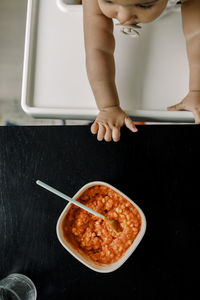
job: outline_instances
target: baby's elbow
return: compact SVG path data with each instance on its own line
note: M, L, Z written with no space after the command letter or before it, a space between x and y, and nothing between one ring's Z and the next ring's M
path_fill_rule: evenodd
M188 36L186 41L187 43L187 50L190 61L190 64L194 66L200 65L200 50L199 52L200 46L200 33L193 36Z
M102 56L102 54L109 55L113 55L115 50L115 40L113 35L109 35L109 36L104 35L104 37L100 39L95 43L95 42L86 49L86 58L90 59L92 57L96 54L101 53Z
M105 54L112 55L114 54L115 48L115 39L113 34L108 32L106 35L105 33L101 43L98 44L100 45L97 45L96 49L105 53Z

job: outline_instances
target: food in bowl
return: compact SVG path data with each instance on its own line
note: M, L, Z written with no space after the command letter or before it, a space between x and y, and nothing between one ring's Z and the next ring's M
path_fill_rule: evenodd
M109 219L118 221L120 225L120 230L116 233L109 224L109 223L72 204L64 217L62 221L62 228L64 239L77 251L83 256L88 258L98 265L106 264L108 265L117 262L126 252L133 243L141 229L142 221L141 215L136 207L121 194L106 185L98 184L87 188L75 199L85 205L102 214Z

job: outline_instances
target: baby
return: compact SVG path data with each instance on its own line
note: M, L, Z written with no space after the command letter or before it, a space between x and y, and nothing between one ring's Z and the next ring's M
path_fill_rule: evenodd
M115 42L113 34L113 18L118 20L120 24L138 26L138 24L151 22L158 18L165 9L168 3L176 0L104 0L83 0L84 29L84 33L86 56L86 65L88 77L99 111L99 113L91 127L91 132L97 135L97 140L114 141L119 141L120 137L120 128L124 125L133 132L139 131L132 120L120 107L120 103L115 82L115 65L114 58ZM181 102L168 108L168 110L189 110L194 114L195 123L200 124L200 0L181 0L181 6L183 30L185 38L190 72L189 85L189 92Z

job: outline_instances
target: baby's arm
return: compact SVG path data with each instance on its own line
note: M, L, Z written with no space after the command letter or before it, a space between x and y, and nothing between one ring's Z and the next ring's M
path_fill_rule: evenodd
M97 139L109 141L112 139L117 142L120 138L120 129L124 124L132 131L136 132L137 130L133 122L120 107L117 89L115 83L115 67L114 56L115 42L113 34L113 24L112 20L103 15L99 7L97 0L83 0L84 26L84 32L86 56L86 66L89 80L98 108L100 112L91 127L92 134L97 134Z
M195 123L200 124L200 0L182 0L182 16L183 30L186 41L186 45L189 65L190 74L189 83L189 92L187 96L179 103L167 109L170 110L188 110L192 111L195 119Z

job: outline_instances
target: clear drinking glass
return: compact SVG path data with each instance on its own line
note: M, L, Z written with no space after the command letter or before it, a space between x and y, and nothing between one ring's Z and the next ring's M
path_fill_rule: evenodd
M8 275L5 279L0 280L0 300L36 300L37 294L37 292L34 284L27 276L20 274L15 273L17 274L12 274Z

